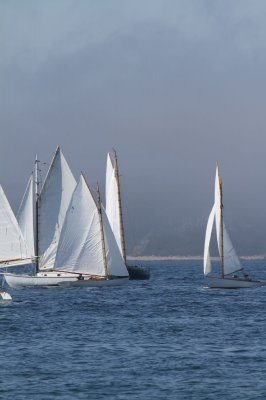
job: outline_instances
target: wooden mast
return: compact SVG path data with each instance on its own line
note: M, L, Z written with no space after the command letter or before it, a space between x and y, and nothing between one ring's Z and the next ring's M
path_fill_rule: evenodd
M125 237L123 221L122 204L121 199L120 180L118 169L118 163L116 151L113 149L115 163L114 167L115 171L115 177L117 182L118 194L119 218L120 216L120 234L121 238L122 252L125 265L127 266L126 254Z
M100 222L101 241L102 245L103 260L104 266L104 270L106 278L108 278L107 260L106 255L106 251L104 235L103 222L102 217L101 198L100 194L99 185L97 181L97 205Z
M38 176L38 159L36 154L35 165L35 261L36 273L39 272L39 194L38 187L39 183Z
M219 174L219 170L218 172L219 181L220 197L220 223L221 241L221 277L224 278L224 245L223 228L223 199L222 184L222 180ZM217 168L218 170L218 165Z

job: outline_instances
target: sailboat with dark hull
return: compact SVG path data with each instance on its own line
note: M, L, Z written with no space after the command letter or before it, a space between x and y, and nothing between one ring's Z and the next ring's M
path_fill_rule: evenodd
M219 172L218 164L216 168L215 189L214 204L208 219L205 238L204 253L204 272L205 278L210 288L246 288L262 286L266 284L266 282L252 279L250 277L245 271L236 253L224 223L224 214L222 182ZM212 273L212 266L209 249L210 247L211 235L214 222L215 222L216 235L220 260L220 272L219 276L210 274Z
M116 240L118 247L123 258L124 262L129 274L129 279L134 280L145 280L149 279L150 275L148 270L138 266L132 266L128 264L126 254L125 234L124 229L121 194L120 181L117 156L115 149L112 154L108 153L107 157L106 176L106 212L108 219Z

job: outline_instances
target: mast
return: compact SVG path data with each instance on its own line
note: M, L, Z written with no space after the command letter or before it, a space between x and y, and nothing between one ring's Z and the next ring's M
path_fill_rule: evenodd
M35 257L36 274L39 270L39 203L39 192L38 187L39 183L38 176L38 159L36 154L35 165L35 255L36 259Z
M113 149L114 156L115 162L114 169L115 167L115 177L117 182L118 202L119 209L120 225L120 232L122 248L123 257L125 265L127 266L126 254L125 237L123 221L122 205L121 196L120 183L120 179L118 169L118 165L117 154L115 150Z
M221 277L224 278L224 247L223 228L223 199L222 184L222 180L218 172L219 179L220 197L220 217L221 215L220 222L221 241Z
M104 270L106 278L108 278L107 260L106 255L106 251L104 235L103 222L102 217L101 200L99 186L98 181L97 184L97 205L100 223L100 230L101 236L102 250L103 256Z

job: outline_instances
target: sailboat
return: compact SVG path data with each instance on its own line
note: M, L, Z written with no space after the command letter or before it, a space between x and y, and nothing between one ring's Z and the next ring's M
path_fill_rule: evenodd
M115 286L127 283L128 279L128 273L116 241L105 212L101 204L100 191L97 183L97 202L95 201L90 189L82 173L80 179L73 194L62 229L55 259L54 269L59 271L75 273L79 276L77 282L70 282L62 283L59 285L72 286Z
M121 255L127 268L129 275L130 279L138 280L142 280L149 279L149 271L137 266L129 266L127 262L126 253L125 237L123 220L122 205L120 184L120 180L118 168L118 164L117 155L115 150L113 150L113 155L110 153L107 154L106 177L106 213L112 230L118 246Z
M219 172L218 164L216 168L215 187L214 204L208 219L205 238L204 253L204 274L210 288L245 288L261 286L266 284L266 282L251 279L249 275L245 271L236 253L224 223L224 222L222 181ZM215 220L215 225L219 256L220 260L220 272L219 276L211 275L212 267L209 248L210 248L211 235L214 223Z
M37 190L35 221L35 252L36 276L5 274L6 282L13 288L29 287L72 286L109 286L120 285L128 281L128 275L107 218L100 202L100 193L98 189L98 206L94 200L82 174L77 185L59 147L50 166L40 195ZM29 222L32 218L22 218L18 219ZM27 232L26 223L22 225L23 231ZM26 207L30 211L30 207L23 206L25 211ZM27 234L31 239L33 235ZM24 205L29 202L24 200Z
M27 243L27 250L30 255L27 260L29 265L32 261L35 265L35 274L33 275L4 273L5 279L8 285L14 288L18 288L36 286L58 286L59 281L61 280L62 274L52 270L60 234L67 209L72 195L76 185L76 181L59 146L58 146L55 153L47 173L44 183L40 192L38 188L40 183L38 161L37 156L35 162L35 173L31 175L24 195L19 210L17 218L21 235ZM67 274L67 279L72 281L77 279L76 275ZM10 266L16 265L12 262Z

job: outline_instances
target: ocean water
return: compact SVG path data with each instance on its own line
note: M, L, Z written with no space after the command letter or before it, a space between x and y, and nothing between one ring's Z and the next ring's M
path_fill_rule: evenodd
M266 287L234 290L209 289L205 287L200 261L156 261L143 263L150 266L151 276L150 281L130 281L126 287L97 289L62 288L22 290L18 291L9 290L15 300L8 306L0 308L0 362L1 366L0 381L0 399L44 399L185 399L266 399ZM254 276L266 279L266 260L245 262Z

